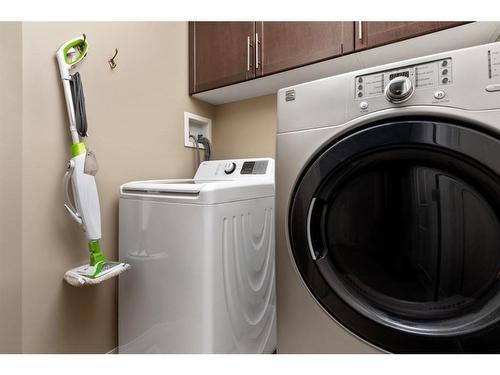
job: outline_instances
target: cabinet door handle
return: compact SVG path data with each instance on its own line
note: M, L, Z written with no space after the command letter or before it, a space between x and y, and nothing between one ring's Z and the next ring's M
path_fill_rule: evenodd
M250 58L252 44L251 43L251 37L249 36L247 36L247 72L250 71L250 70L252 66Z
M363 33L362 26L363 22L362 21L358 21L358 39L361 40L363 39Z
M259 36L257 32L255 35L255 47L256 65L256 69L259 69L261 65L259 59L259 49L260 45Z

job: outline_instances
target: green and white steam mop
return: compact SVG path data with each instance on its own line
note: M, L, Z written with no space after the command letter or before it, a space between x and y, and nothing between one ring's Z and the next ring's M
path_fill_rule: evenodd
M97 170L97 162L93 153L87 150L85 145L79 138L87 136L87 124L82 84L79 73L70 76L70 70L83 60L87 53L89 45L84 34L63 44L57 51L56 56L63 85L69 120L69 127L72 139L71 153L72 157L68 163L68 168L64 176L64 193L65 207L73 219L80 224L88 239L90 254L90 260L88 264L67 271L63 278L72 286L83 286L97 284L118 275L131 267L125 263L107 261L100 248L99 241L101 237L101 224L99 200L95 177ZM71 202L68 189L71 181L74 203Z

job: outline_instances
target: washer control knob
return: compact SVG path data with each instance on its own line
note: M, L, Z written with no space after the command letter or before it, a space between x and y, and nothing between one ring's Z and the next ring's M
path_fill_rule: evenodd
M368 104L366 101L362 101L359 105L360 109L364 110L368 108L369 105Z
M224 167L224 171L226 174L230 174L234 172L236 168L236 163L232 162L227 162Z
M443 91L441 90L434 92L434 97L437 99L443 99L446 95L447 94Z
M385 93L387 100L393 103L401 103L407 100L413 95L414 89L412 82L409 78L403 76L399 76L391 80L387 85L385 89Z

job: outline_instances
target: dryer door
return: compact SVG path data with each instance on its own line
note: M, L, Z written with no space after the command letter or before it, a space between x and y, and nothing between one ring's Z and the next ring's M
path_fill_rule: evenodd
M289 234L292 252L302 277L312 293L330 315L351 331L379 347L392 352L500 352L500 141L491 136L461 125L436 121L402 120L375 124L338 140L318 155L301 176L292 198L289 220Z

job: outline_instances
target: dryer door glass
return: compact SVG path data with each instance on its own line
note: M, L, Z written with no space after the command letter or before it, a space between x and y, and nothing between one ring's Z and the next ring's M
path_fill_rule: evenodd
M476 184L475 180L487 181L492 189L499 187L485 175L479 178L477 171L456 170L462 161L432 150L406 149L396 149L388 151L381 151L365 156L345 168L349 170L333 175L317 196L315 215L319 215L319 231L323 240L324 257L328 257L331 268L351 292L366 300L369 304L396 316L409 319L430 320L450 318L465 314L488 300L488 292L496 292L498 286L496 282L500 269L500 223L497 216L495 197L489 197L483 186Z
M456 339L495 325L500 318L500 162L500 143L494 138L465 127L438 122L398 122L381 124L362 130L336 142L319 155L304 175L297 187L290 213L290 236L294 257L304 279L315 296L334 317L344 323L350 319L343 316L347 313L330 301L333 295L362 317L391 330L427 337Z

